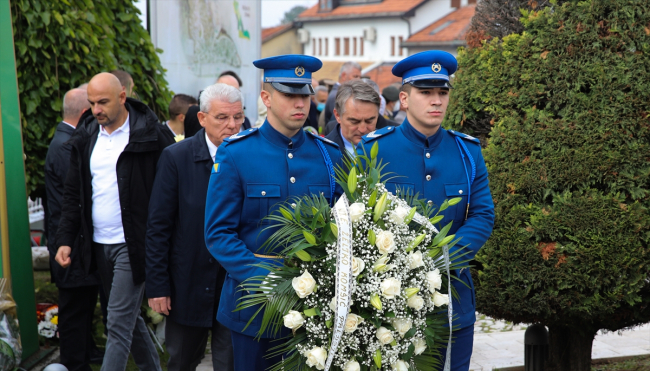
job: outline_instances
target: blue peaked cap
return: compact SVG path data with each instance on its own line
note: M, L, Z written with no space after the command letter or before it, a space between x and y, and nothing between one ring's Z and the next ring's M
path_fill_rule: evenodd
M313 89L311 86L312 73L318 71L322 66L322 61L314 57L303 55L281 55L257 60L253 62L254 66L264 70L263 82L267 83L271 83L275 89L284 92L296 94L313 94Z
M443 87L451 88L449 81L449 76L453 74L457 69L457 60L453 55L445 51L431 50L412 55L400 61L393 67L392 72L395 76L402 78L402 85L408 83L418 87L426 88Z

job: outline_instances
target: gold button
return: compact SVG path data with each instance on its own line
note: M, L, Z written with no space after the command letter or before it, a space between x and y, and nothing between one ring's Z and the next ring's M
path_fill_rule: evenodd
M291 183L295 183L295 181L296 181L294 177L291 177L290 180Z
M265 190L264 192L263 190L261 193L262 196L265 196L266 194Z
M463 191L461 190L459 190L459 194L463 194Z
M431 176L430 175L426 175L426 180L429 181L431 180Z
M430 153L426 153L426 158L430 158L431 157Z
M289 153L288 156L289 159L292 159L294 157L292 153Z
M433 202L434 201L431 200L427 201L427 204L430 206L434 205L433 204Z

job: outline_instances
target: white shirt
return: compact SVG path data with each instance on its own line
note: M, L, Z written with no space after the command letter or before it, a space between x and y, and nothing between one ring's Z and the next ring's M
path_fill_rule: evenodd
M355 157L356 155L355 146L350 142L343 136L341 128L340 129L340 134L344 144L345 148L345 149L351 157Z
M119 191L117 181L116 165L119 157L124 150L129 141L130 126L128 115L125 123L109 135L101 125L96 144L91 154L90 165L92 192L92 215L94 235L93 239L95 243L109 244L124 243L125 239L121 215L121 206L119 200Z
M207 133L205 133L205 137L210 154L211 157L214 163L215 159L215 158L218 148L218 147L213 144L210 140L207 135Z

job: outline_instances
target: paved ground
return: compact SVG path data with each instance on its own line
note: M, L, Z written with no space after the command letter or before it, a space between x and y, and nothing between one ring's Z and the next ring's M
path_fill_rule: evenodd
M523 370L524 360L524 341L525 325L514 325L506 322L496 321L483 315L477 314L477 322L475 326L475 336L474 347L470 370L475 371L489 371L497 369L519 368ZM592 357L597 359L643 355L650 354L650 324L630 330L617 333L598 334L593 344ZM198 367L196 371L213 371L210 354L206 354L206 356Z

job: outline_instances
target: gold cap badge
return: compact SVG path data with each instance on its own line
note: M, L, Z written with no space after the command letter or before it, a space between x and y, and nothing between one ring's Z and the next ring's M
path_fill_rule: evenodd
M304 67L298 66L297 68L296 66L294 73L295 71L296 76L301 77L304 75L305 71Z
M439 63L436 63L432 64L432 71L436 73L440 72L442 67L441 66Z

